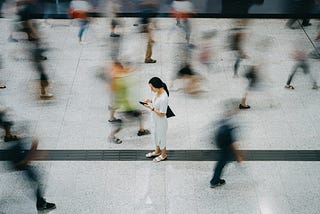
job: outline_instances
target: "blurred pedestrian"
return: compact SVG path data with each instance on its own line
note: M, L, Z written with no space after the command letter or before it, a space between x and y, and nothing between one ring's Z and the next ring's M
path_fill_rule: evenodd
M119 133L123 126L123 120L114 117L116 111L119 111L122 115L128 119L133 119L138 121L139 125L139 129L137 135L141 136L150 134L150 130L144 129L143 125L143 121L142 112L135 107L131 102L129 97L130 95L130 87L133 86L129 84L131 83L130 78L130 72L133 70L128 67L124 67L119 61L115 61L112 66L111 87L111 99L112 105L110 108L110 117L108 121L116 128L110 133L109 139L110 141L118 144L122 143L122 140L115 136L118 132Z
M312 9L318 1L316 0L294 0L291 5L290 3L291 10L290 12L291 14L294 18L289 19L286 24L287 27L291 29L295 29L296 28L294 25L298 19L298 18L302 18L302 26L306 27L311 25L309 17Z
M20 22L22 26L20 29L20 31L24 32L27 34L29 42L30 41L35 41L39 39L39 33L37 27L37 22L36 24L33 20L34 7L35 8L37 4L37 0L20 0L16 1L16 4L18 12L17 13L19 17L18 22Z
M248 81L248 86L244 95L241 100L240 104L239 105L239 109L247 109L251 108L246 102L248 93L253 90L257 88L258 86L259 80L260 82L260 77L259 73L258 66L254 65L249 65L244 75L245 77Z
M40 99L50 99L54 95L48 92L49 82L49 78L46 72L42 61L48 58L42 55L46 51L41 45L41 39L37 23L33 19L33 7L36 7L37 0L27 0L25 1L19 1L16 3L18 7L18 14L20 18L19 20L23 25L22 31L26 32L28 36L28 40L30 41L30 47L29 51L31 54L33 64L35 68L39 74L40 78Z
M201 37L201 39L199 47L199 55L198 55L200 63L206 67L207 73L208 75L211 71L212 67L212 59L214 55L214 49L212 43L212 39L215 35L216 37L217 32L216 30L212 30L210 31L204 32Z
M26 178L26 180L34 189L34 194L36 197L36 206L37 210L51 210L56 208L56 204L47 202L44 197L44 191L40 182L40 175L33 166L30 165L30 161L33 159L38 146L38 139L27 137L19 138L11 142L8 151L8 157L11 164L13 170L23 172Z
M159 10L160 4L160 0L142 0L141 4L140 5L140 11L141 21L140 19L141 27L141 33L148 33L148 26L151 22L152 24L155 29L155 21L152 22L151 19L157 16L157 14Z
M190 43L191 29L191 25L189 19L195 12L195 9L193 3L188 0L174 0L171 5L171 12L176 19L176 25L182 28L184 31L186 35L186 41L188 45L192 45Z
M83 41L83 36L84 32L89 26L90 19L89 21L88 13L91 9L91 5L85 0L72 0L70 4L69 13L72 18L74 18L78 19L79 24L80 28L78 34L79 42L82 43Z
M155 93L154 97L152 99L148 99L143 102L145 102L144 106L152 111L152 115L154 126L153 135L153 139L156 147L155 150L146 154L146 158L151 158L155 157L152 161L159 162L164 160L167 158L166 143L168 124L166 115L168 107L169 92L165 83L158 77L154 77L149 80L149 86L151 89L151 91Z
M295 50L293 57L296 62L290 74L286 83L285 88L290 89L294 89L294 88L291 84L291 82L294 76L299 69L301 69L302 70L304 74L309 74L311 80L313 85L312 88L313 89L317 89L319 88L316 81L311 72L309 68L309 64L307 62L307 56L305 52L301 50Z
M153 32L153 28L151 23L148 23L147 26L147 48L145 57L145 61L143 62L148 63L155 63L158 61L153 59L152 58L152 49L153 45L155 42L154 40L152 30Z
M224 107L225 111L223 120L219 120L217 132L216 130L214 141L219 149L220 149L219 154L218 160L215 166L214 171L213 177L210 181L210 187L213 188L223 185L227 182L223 179L221 179L222 173L224 168L228 162L232 161L234 156L238 162L242 162L242 157L240 153L235 146L235 142L237 141L235 133L235 127L232 120L237 111L236 107L237 103L236 101L228 100Z
M40 40L37 40L33 42L33 47L31 47L33 63L40 76L40 98L43 99L49 99L53 97L53 94L52 94L48 92L49 82L49 78L47 73L43 64L43 60L48 59L42 55L46 50L42 47L40 45Z
M118 4L116 0L112 0L108 2L108 15L110 16L111 20L111 30L110 37L118 37L121 35L117 33L116 32L116 27L120 25L120 19L118 18L118 14L120 9L120 5Z
M1 70L3 65L3 61L1 55L0 56L0 72ZM0 89L2 89L6 88L6 85L1 83L0 84Z
M193 69L190 64L186 64L178 71L176 79L181 79L184 81L183 84L183 89L185 93L193 95L203 92L200 88L200 84L202 77L198 74L193 71Z
M248 57L247 56L244 51L243 46L243 44L245 37L244 29L240 28L235 28L231 30L229 38L230 45L230 49L235 52L236 58L236 59L233 70L234 70L234 77L239 77L238 72L241 60L242 60Z
M18 139L19 138L15 135L11 133L11 127L13 126L13 122L10 120L9 119L7 114L6 109L0 109L0 127L5 130L4 142L14 141Z

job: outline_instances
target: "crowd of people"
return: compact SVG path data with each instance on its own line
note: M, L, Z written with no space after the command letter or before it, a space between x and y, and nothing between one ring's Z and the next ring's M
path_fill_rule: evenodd
M182 88L184 93L191 96L204 93L201 87L206 78L211 78L209 73L214 73L214 65L215 49L212 45L213 41L219 32L215 31L204 32L199 43L192 43L192 17L196 12L194 5L189 0L173 0L169 11L176 20L169 32L170 36L176 31L184 34L184 38L179 40L176 51L178 56L176 67L169 86L163 80L156 76L146 80L154 96L141 101L143 109L136 107L129 98L131 88L130 74L136 70L122 60L120 48L122 43L124 18L119 17L119 5L116 0L111 0L108 5L108 15L107 22L111 29L105 36L110 42L110 64L105 70L105 79L109 87L110 100L108 122L112 128L108 136L108 141L118 144L124 143L118 136L119 132L123 129L125 121L132 120L138 123L137 136L151 135L156 149L146 154L146 158L152 158L154 162L159 162L167 159L167 140L169 101L169 93L175 91L174 84L178 79L183 81ZM222 169L235 156L237 161L242 162L242 157L235 145L236 140L233 133L234 128L230 119L234 115L240 110L247 110L253 107L247 104L247 97L250 92L256 90L262 80L261 65L252 59L249 65L244 66L244 74L240 75L239 71L243 61L251 58L250 52L246 52L245 46L250 24L247 20L241 20L228 31L228 50L234 54L233 72L229 74L234 78L245 78L248 83L243 96L237 100L227 101L225 108L225 117L219 122L215 140L222 152L216 166L212 180L210 182L212 188L225 184L225 180L221 179ZM38 22L31 17L32 9L37 0L26 0L24 1L14 1L12 6L17 8L17 19L14 25L19 27L13 29L9 37L11 42L20 42L14 37L14 33L26 33L29 51L34 68L39 73L39 99L53 99L54 95L49 92L50 78L43 62L48 59L45 55L46 49L43 45L42 38L40 34ZM0 109L0 125L5 134L3 140L7 142L12 142L9 149L12 154L10 160L16 170L24 171L30 181L40 183L38 176L29 165L38 144L38 139L20 137L11 132L11 127L15 124L6 118L6 110ZM158 63L153 57L153 47L156 42L154 29L158 26L154 19L159 9L159 1L153 0L146 0L141 3L140 12L141 16L135 25L139 28L139 33L146 33L146 49L143 63L150 64ZM91 19L90 14L91 6L86 0L73 0L70 5L69 14L71 18L78 20L79 30L77 37L79 43L84 44L84 32L89 28ZM312 89L318 89L317 81L308 65L308 54L301 50L294 50L293 58L296 62L284 86L287 89L294 89L292 82L294 76L300 68L305 74L311 75ZM47 202L43 197L43 192L38 185L35 189L38 210L55 209L55 204ZM152 115L153 129L149 130L144 127L144 118L146 111ZM24 142L32 143L27 153L21 156L20 151ZM286 25L290 30L294 30L293 24L298 20L292 18ZM196 59L202 66L203 70L198 72L193 64ZM0 81L0 88L5 93L6 84ZM310 25L310 20L303 20L302 25L306 27ZM0 68L3 61L0 57ZM257 0L256 5L263 2ZM320 36L314 39L319 40Z

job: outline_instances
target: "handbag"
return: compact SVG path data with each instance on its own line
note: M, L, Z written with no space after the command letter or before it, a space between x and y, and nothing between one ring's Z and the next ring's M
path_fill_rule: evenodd
M169 118L175 116L175 115L169 106L168 106L166 114L166 117Z

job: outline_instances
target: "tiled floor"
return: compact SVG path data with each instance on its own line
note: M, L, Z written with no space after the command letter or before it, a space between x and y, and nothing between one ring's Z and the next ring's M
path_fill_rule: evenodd
M175 162L169 161L161 163L144 162L79 162L62 161L58 162L37 162L45 177L46 197L57 204L57 209L51 213L236 213L286 214L319 213L319 162L244 162L241 167L235 163L228 166L225 172L226 186L216 189L208 188L214 162ZM79 149L131 149L152 150L151 136L136 137L138 126L133 122L118 135L124 142L120 145L111 144L106 140L111 128L107 121L109 100L107 84L96 77L110 61L109 23L104 19L95 19L85 36L86 44L79 44L77 40L78 26L67 20L50 20L54 27L47 26L39 20L43 37L49 48L45 65L51 80L51 90L56 98L51 101L41 101L35 98L38 94L36 87L37 72L33 71L27 50L28 42L8 43L7 39L11 28L11 22L6 19L0 19L1 32L0 36L1 54L4 60L4 67L1 71L0 79L8 88L0 91L0 102L12 109L12 117L21 124L27 124L29 131L40 138L40 149L74 150ZM319 91L312 90L308 77L299 73L292 82L297 88L292 92L283 88L294 62L289 56L295 48L311 51L313 46L303 29L291 30L284 28L286 20L272 19L261 19L252 21L245 47L250 59L242 61L242 65L258 61L263 62L264 83L261 90L250 93L247 101L253 108L238 115L240 148L251 150L319 150L320 98ZM226 49L227 32L232 26L230 19L194 19L192 23L192 43L198 46L202 32L215 29L219 32L212 40L212 47L214 51L213 70L208 73L197 60L198 50L193 51L193 67L206 78L201 87L208 92L198 96L189 96L180 91L170 93L170 105L177 116L169 119L168 150L178 149L209 150L216 148L209 142L214 122L220 118L222 110L221 101L230 98L241 98L247 83L243 78L232 78L233 54ZM169 84L179 55L178 49L185 36L175 25L175 19L157 19L158 29L154 33L155 41L153 58L157 59L157 64L143 64L146 42L145 35L137 33L138 29L132 26L135 19L123 19L121 58L136 67L134 74L137 81L137 90L133 97L136 101L152 96L147 83L152 76L159 76ZM5 162L1 162L0 213L36 213L32 193L26 184L18 182L23 180L18 173L6 171ZM311 70L319 81L320 68L318 60L309 59ZM305 29L310 38L316 38L316 20L312 21L314 25ZM148 113L144 124L147 129L152 127ZM6 149L7 143L0 142L1 149ZM268 41L268 47L261 46L262 41ZM240 69L240 77L244 71L243 66ZM24 34L17 34L21 39Z

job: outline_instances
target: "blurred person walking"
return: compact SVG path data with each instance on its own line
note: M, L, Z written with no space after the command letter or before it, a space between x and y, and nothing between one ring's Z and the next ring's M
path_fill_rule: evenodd
M153 45L155 42L153 36L153 32L152 34L153 28L152 23L148 23L147 26L147 48L145 57L145 61L143 62L148 63L155 63L158 61L153 59L152 58L152 49Z
M15 3L18 7L18 14L20 18L19 20L22 24L23 28L20 30L27 33L31 45L29 50L31 54L33 64L40 76L40 99L49 99L53 97L52 93L48 93L49 79L44 67L42 61L48 58L42 55L46 50L41 47L41 38L38 30L38 26L36 22L34 22L33 17L33 9L37 4L37 0L28 0L24 1L19 1Z
M151 158L155 157L152 161L159 162L164 160L167 158L166 143L168 124L166 115L168 107L169 92L165 83L158 77L154 77L149 80L149 86L151 91L155 93L154 97L152 99L148 99L143 102L145 102L144 106L152 111L152 116L154 125L153 136L153 140L156 146L155 150L146 154L146 158Z
M249 65L244 75L244 77L249 81L248 86L244 95L241 100L240 104L239 105L239 109L248 109L252 107L248 105L247 106L246 99L247 101L247 96L250 91L255 90L258 86L258 84L260 80L259 69L257 65Z
M2 70L3 62L1 54L0 57L0 72ZM2 89L6 88L6 85L2 83L0 83L0 89Z
M34 8L37 6L38 0L19 0L15 3L17 7L17 13L19 17L18 22L20 22L22 27L21 26L20 31L24 32L27 34L29 42L30 41L35 41L39 39L39 33L37 27L37 23L33 22Z
M180 68L176 76L176 79L181 79L184 81L183 84L183 89L185 93L192 95L198 94L205 91L200 89L200 85L202 78L201 76L193 71L193 69L190 64L186 63L181 69Z
M230 41L230 49L235 52L236 58L236 60L233 68L234 72L234 77L239 77L238 71L240 64L241 60L242 60L248 57L247 56L244 51L243 48L243 44L245 36L244 29L240 28L235 28L230 30L229 43Z
M3 108L0 108L0 126L5 132L4 138L4 142L14 141L18 139L19 138L15 135L11 133L11 127L13 126L13 122L10 120L9 119L7 114L7 110Z
M149 130L143 128L143 121L142 112L136 108L132 105L129 97L130 93L130 89L132 82L130 79L130 72L133 70L128 67L124 67L119 61L115 61L112 66L111 81L111 99L112 105L110 108L110 119L108 120L115 128L111 133L109 137L110 142L115 142L113 143L121 144L123 140L121 140L115 136L122 128L123 124L123 120L115 118L115 112L120 111L126 118L131 119L137 120L139 123L139 129L137 135L140 136L151 134Z
M212 31L204 32L201 37L201 39L199 47L199 52L198 54L200 63L206 67L207 73L208 74L209 74L212 68L212 59L214 55L214 50L212 44L212 39L217 33L217 31L216 30Z
M47 58L43 56L43 52L47 51L46 50L40 46L40 42L41 41L37 40L33 42L34 47L31 49L32 53L32 57L34 65L34 66L40 75L40 98L43 99L49 99L53 97L53 94L52 94L48 92L49 82L49 78L47 73L46 72L42 61Z
M40 176L36 169L30 165L31 160L34 158L39 142L37 138L28 137L26 134L28 130L24 127L25 136L21 137L16 136L11 133L11 129L14 124L13 121L9 120L7 111L1 106L0 113L0 127L5 130L5 134L4 141L11 143L7 145L6 151L8 152L5 155L10 164L10 168L15 171L19 171L24 173L26 179L23 181L27 181L34 189L34 194L36 197L36 208L39 210L51 210L56 208L56 204L47 202L44 198L44 191L40 182L41 181Z
M83 35L85 31L89 26L90 21L88 15L88 13L91 9L91 5L85 0L72 0L70 4L69 13L70 17L78 19L79 24L80 28L78 34L79 42L82 43L83 41Z
M112 0L108 2L108 12L107 12L110 17L111 21L111 30L110 37L120 37L120 34L116 33L116 27L120 25L120 19L118 18L118 14L120 9L120 5L118 4L116 0Z
M176 25L182 28L184 31L186 35L186 40L187 44L193 47L190 43L191 29L191 25L189 19L195 12L195 9L193 3L188 0L174 0L171 5L171 12L176 19Z
M295 50L293 56L293 57L296 62L290 74L286 83L285 88L290 89L294 89L294 88L291 84L293 78L299 69L301 69L302 70L304 74L309 74L310 79L312 83L313 84L312 89L318 89L319 87L317 84L317 82L311 72L309 68L309 65L307 61L307 56L305 52L301 50Z
M217 146L220 150L219 154L218 161L215 166L214 171L213 177L210 181L210 187L213 188L223 185L227 182L221 178L223 170L227 163L232 162L234 155L238 162L242 162L242 157L236 147L235 142L237 141L235 133L235 126L232 121L234 116L238 112L236 108L237 101L229 100L225 102L224 111L224 118L218 122L218 128L215 134L214 141Z
M311 25L309 17L312 10L315 5L319 3L318 2L317 0L297 0L293 1L291 5L290 4L291 9L290 13L294 18L288 20L286 24L287 27L291 29L296 29L295 25L294 25L299 19L296 17L302 18L302 26L306 27Z
M13 170L23 172L26 179L25 181L29 182L34 189L34 194L36 197L36 206L37 210L44 210L48 211L56 208L56 204L47 202L43 196L44 195L44 191L41 184L40 174L36 170L33 166L30 165L30 161L34 158L39 142L36 138L25 137L23 138L18 138L10 143L7 155L8 159Z
M155 29L156 25L155 21L151 22L151 21L152 18L156 17L160 7L160 0L142 0L142 1L140 4L140 11L141 21L140 19L141 27L140 32L143 33L148 33L148 25L151 23Z

